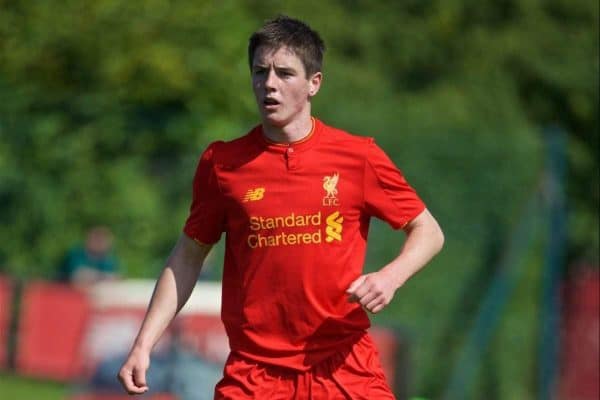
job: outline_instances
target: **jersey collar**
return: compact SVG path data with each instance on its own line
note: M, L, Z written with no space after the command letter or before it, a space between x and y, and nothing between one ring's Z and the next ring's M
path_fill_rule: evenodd
M323 125L321 121L311 116L312 124L312 128L309 134L301 140L289 143L280 143L269 140L263 133L262 125L257 126L254 130L254 135L255 137L262 147L269 151L280 153L287 153L291 148L293 152L301 152L307 150L316 144L319 140Z

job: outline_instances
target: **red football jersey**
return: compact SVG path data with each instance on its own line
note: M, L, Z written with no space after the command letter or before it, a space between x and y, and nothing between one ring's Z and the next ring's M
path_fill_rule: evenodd
M241 138L228 142L213 142L201 157L194 180L193 200L184 231L188 236L202 243L211 244L219 240L222 232L226 233L222 302L222 316L232 351L254 360L301 370L309 369L357 339L370 325L368 317L359 304L349 302L345 291L353 280L362 274L370 218L374 216L386 221L395 229L401 228L424 210L425 206L392 162L371 138L355 136L313 119L313 129L308 137L291 145L268 142L260 125Z

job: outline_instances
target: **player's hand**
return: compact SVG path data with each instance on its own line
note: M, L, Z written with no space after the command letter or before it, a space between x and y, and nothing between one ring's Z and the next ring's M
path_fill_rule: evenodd
M397 288L393 280L381 271L371 273L358 277L348 288L346 292L349 296L350 301L358 302L368 311L372 313L377 313L390 303Z
M146 381L146 372L150 365L150 361L149 352L138 349L133 349L125 362L119 371L118 378L125 390L130 394L142 394L149 390Z

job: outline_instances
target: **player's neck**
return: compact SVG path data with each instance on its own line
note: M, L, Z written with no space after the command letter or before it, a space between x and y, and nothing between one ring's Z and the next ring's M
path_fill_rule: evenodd
M309 113L306 117L296 119L288 124L280 127L269 124L267 121L263 121L263 133L268 140L278 143L292 143L297 142L305 138L311 133L313 126L313 122Z

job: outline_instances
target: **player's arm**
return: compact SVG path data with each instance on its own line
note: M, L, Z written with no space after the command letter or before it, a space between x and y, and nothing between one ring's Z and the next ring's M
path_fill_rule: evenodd
M377 272L360 276L346 290L352 301L359 301L363 307L369 311L375 313L379 312L391 301L396 290L428 263L442 248L444 241L444 235L436 220L426 208L424 211L406 225L403 229L407 236L399 255L392 261Z
M175 245L157 282L144 320L127 359L121 368L118 377L125 390L130 394L140 394L149 390L146 381L146 372L150 364L150 352L168 325L189 298L198 278L203 262L212 246L198 243L183 234Z

